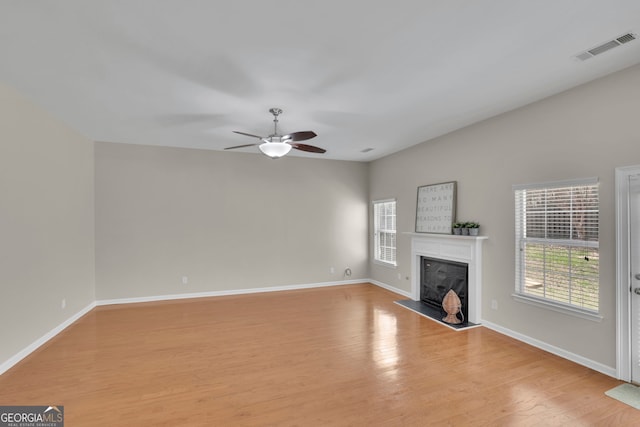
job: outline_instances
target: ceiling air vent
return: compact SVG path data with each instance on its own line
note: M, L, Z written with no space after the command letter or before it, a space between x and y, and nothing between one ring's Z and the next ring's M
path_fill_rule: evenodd
M626 34L617 38L616 41L617 41L621 44L623 44L636 39L636 37L634 34L630 33L629 33L627 34Z
M621 45L629 42L636 39L638 37L632 33L628 33L606 42L598 46L592 48L575 56L576 58L584 61L594 56L598 55Z
M592 49L588 50L588 51L591 55L595 56L616 47L620 45L617 41L613 40L606 43Z

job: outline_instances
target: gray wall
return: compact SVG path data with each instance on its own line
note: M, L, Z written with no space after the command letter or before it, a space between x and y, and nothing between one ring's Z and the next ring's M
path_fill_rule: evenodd
M310 284L368 278L367 227L368 165L363 163L289 157L273 160L259 154L101 143L95 145L96 177L96 279L98 300ZM346 267L352 268L353 276L345 278L342 273ZM182 284L181 277L188 276L188 284Z
M485 244L483 304L483 317L488 321L611 367L615 367L615 243L614 168L620 166L640 164L640 127L638 123L638 109L640 105L640 66L635 66L591 83L441 137L371 163L370 199L397 197L398 231L414 231L417 186L446 181L458 181L458 220L474 220L481 223L481 234L489 236ZM600 178L600 286L601 314L605 317L601 323L581 319L513 301L515 252L513 184L532 183L594 176ZM371 278L406 291L410 291L410 282L405 279L410 273L410 237L400 235L398 242L398 266L395 270L371 263ZM498 310L490 310L491 299L498 301Z
M0 363L4 362L95 301L94 283L94 251L93 142L79 135L31 104L11 89L0 84L0 326ZM61 300L66 298L66 308L62 309Z

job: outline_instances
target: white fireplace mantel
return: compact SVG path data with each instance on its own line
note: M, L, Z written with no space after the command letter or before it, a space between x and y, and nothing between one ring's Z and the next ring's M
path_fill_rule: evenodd
M482 317L481 310L482 303L481 299L482 291L482 242L489 238L485 236L465 236L406 232L402 234L411 235L411 298L416 301L420 301L420 257L422 256L466 263L468 264L468 321L476 324L480 323Z

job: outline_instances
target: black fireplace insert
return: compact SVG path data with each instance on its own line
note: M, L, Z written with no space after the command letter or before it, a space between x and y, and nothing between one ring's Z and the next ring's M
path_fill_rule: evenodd
M430 306L442 310L442 302L447 292L452 289L456 292L461 301L462 306L461 311L464 316L463 320L467 322L468 316L468 264L454 261L425 257L421 257L420 292L420 297L421 301Z

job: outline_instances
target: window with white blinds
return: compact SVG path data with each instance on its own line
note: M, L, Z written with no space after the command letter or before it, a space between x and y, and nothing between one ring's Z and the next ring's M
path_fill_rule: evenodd
M597 178L579 180L542 184L514 186L515 198L516 264L516 294L596 314L599 310L599 203Z
M396 266L396 200L382 200L373 202L374 214L374 258L376 261Z

